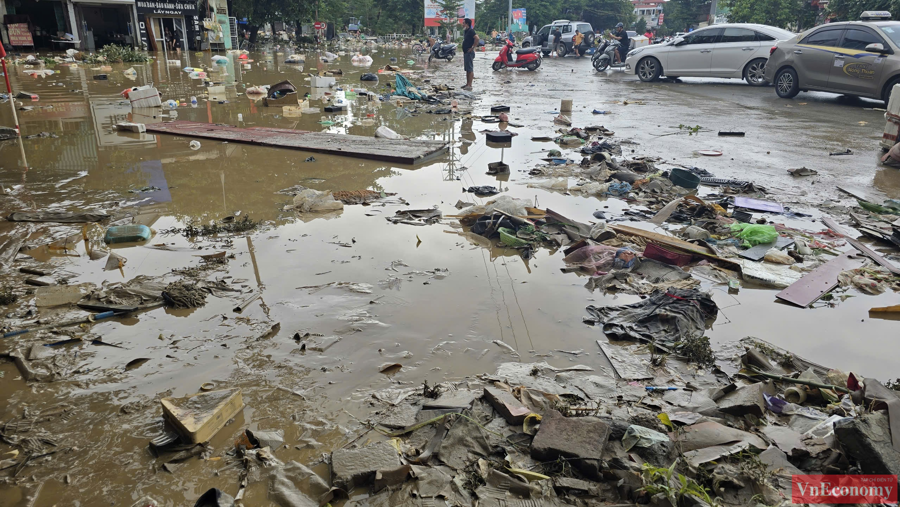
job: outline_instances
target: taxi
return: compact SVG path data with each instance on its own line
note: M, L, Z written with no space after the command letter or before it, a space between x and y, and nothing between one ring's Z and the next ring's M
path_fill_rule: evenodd
M860 21L828 23L804 32L786 41L779 42L771 48L769 58L765 68L765 77L774 86L778 97L792 98L802 91L819 91L878 99L887 102L894 84L900 83L900 21L892 21L890 13L881 11L867 11L862 13Z

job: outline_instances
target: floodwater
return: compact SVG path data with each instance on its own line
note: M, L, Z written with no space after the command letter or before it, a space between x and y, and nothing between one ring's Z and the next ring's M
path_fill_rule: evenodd
M50 439L34 455L46 453L0 485L0 505L128 505L147 494L170 506L191 504L210 486L236 494L240 471L226 453L242 429L284 429L288 447L277 453L279 460L309 463L364 433L359 421L376 409L371 390L415 386L490 372L502 361L545 361L556 366L583 364L600 369L607 365L595 342L603 333L582 323L585 305L634 303L639 297L590 293L579 275L561 273L563 253L539 249L531 260L467 234L452 218L424 227L391 224L384 219L400 209L439 207L446 217L458 200L485 203L461 188L495 184L577 221L593 222L592 212L627 210L625 201L570 196L528 187L528 172L553 145L529 140L553 133L552 119L562 97L575 101L574 126L601 124L634 143L622 145L627 155L659 156L673 163L699 166L725 178L735 177L760 183L792 210L820 216L819 208L853 203L834 187L849 184L881 197L900 198L900 174L876 164L883 119L880 103L807 93L792 101L778 100L773 90L722 79L646 84L620 73L596 74L586 59L545 59L540 71L489 71L495 52L477 55L475 115L488 114L491 104L511 105L513 148L488 147L481 132L496 125L421 112L405 118L394 104L353 103L346 115L306 114L295 118L243 96L246 87L290 80L306 94L309 71L342 69L341 85L373 87L358 76L390 63L416 71L414 81L463 85L462 61L432 63L412 58L408 49L377 50L372 67L353 67L349 53L334 63L284 64L285 52L252 53L249 71L230 54L227 66L212 66L209 54L184 53L178 66L162 60L134 67L138 77L128 80L119 64L101 81L90 65L56 66L54 75L36 79L11 66L12 88L38 94L39 101L19 101L34 109L18 112L24 136L46 132L59 136L0 142L3 214L23 208L107 212L118 218L130 214L156 231L148 245L115 247L128 261L122 270L102 271L106 260L92 262L79 241L66 252L35 248L33 257L72 274L69 284L122 282L138 276L162 277L177 269L200 266L199 255L223 251L234 257L206 275L263 295L240 314L231 311L240 298L209 297L204 307L188 311L160 309L92 325L90 333L122 348L86 344L55 349L63 375L55 383L24 383L12 361L0 363L3 422L28 415L33 428L7 427L3 434ZM733 296L716 286L712 292L722 311L709 335L716 344L754 335L816 362L886 380L897 376L891 355L897 322L868 319L868 308L896 304L895 294L851 297L835 306L803 310L775 302L774 290L746 287ZM174 119L367 135L383 124L405 136L451 142L450 154L416 167L201 139L198 151L188 147L191 139L169 135L114 132L117 121L155 123ZM163 431L159 398L196 393L208 381L220 388L241 386L246 408L211 441L211 459L192 459L171 473L158 467L146 444ZM381 205L345 207L342 212L321 216L282 211L292 198L277 191L299 185L321 190L375 190L397 194ZM187 239L166 229L216 221L236 214L264 222L256 231L223 238ZM132 110L120 95L124 88L153 82L164 96L187 104L174 109ZM80 226L30 225L28 245L36 247L81 231ZM202 81L190 78L184 67L212 69L209 80L226 87L226 96L207 101ZM3 340L0 351L67 338L27 335ZM324 351L302 350L292 337L297 332L332 345ZM485 174L489 161L508 162L513 172L500 180ZM247 505L265 505L265 484L248 487ZM819 176L793 180L784 169L803 166L818 170ZM808 220L788 220L788 225L822 231L825 226ZM77 317L84 313L40 310L40 316ZM718 130L745 130L745 138L717 137ZM9 318L23 318L27 305L7 307ZM700 148L724 151L722 158L699 157ZM378 372L388 362L403 366L389 377ZM0 104L3 125L12 124L8 104ZM149 359L133 370L124 366L138 357ZM341 282L370 285L303 288ZM829 157L828 153L849 148L854 155ZM678 125L703 127L693 136ZM516 356L492 341L500 340L517 351ZM22 233L5 223L0 234ZM280 332L260 339L275 322ZM8 283L21 284L21 276L8 274Z

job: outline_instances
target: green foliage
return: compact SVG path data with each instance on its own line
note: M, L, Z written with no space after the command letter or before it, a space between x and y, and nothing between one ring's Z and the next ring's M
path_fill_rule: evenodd
M93 64L105 62L106 63L146 63L150 61L150 57L145 53L129 47L111 44L105 46L95 54L92 54L85 58L84 62Z
M705 19L705 15L708 15L710 8L710 0L671 0L665 4L665 10L664 25L674 32L686 31L690 27L696 26L699 18Z
M596 33L614 26L618 21L630 26L635 18L632 4L627 0L516 0L513 4L513 8L527 8L527 22L529 27L534 26L539 29L557 19L568 19L574 21L584 21L592 25ZM502 31L506 29L508 6L508 0L485 0L479 7L477 19L479 24L478 28L488 31L495 28Z
M643 35L647 30L647 25L646 20L642 17L638 17L636 21L634 22L633 26L633 30L639 35Z
M454 29L466 29L459 24L459 19L458 15L459 11L463 6L462 0L436 0L436 4L440 7L438 14L441 18L439 22L441 27L439 32L443 34L449 31L452 33Z
M894 20L900 19L900 1L896 0L832 0L828 5L827 11L832 18L836 21L854 21L858 20L861 13L865 11L876 10L885 10L890 11Z
M641 489L652 496L661 495L668 500L673 507L680 507L694 504L688 498L693 497L702 501L711 506L716 506L720 505L717 499L712 498L709 491L695 481L679 473L675 472L675 468L680 460L675 460L669 468L655 467L647 463L643 463L642 480L644 485Z
M811 6L807 0L723 0L724 6L730 9L728 17L730 22L741 23L755 23L799 30L805 29L814 25L818 12L818 8Z
M40 57L40 59L44 64L44 65L48 67L54 66L58 63L57 62L54 58L50 57Z

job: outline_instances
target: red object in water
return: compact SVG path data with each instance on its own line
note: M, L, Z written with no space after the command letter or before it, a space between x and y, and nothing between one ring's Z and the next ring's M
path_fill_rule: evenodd
M248 55L246 54L241 54L239 57L239 59L243 60L247 60L248 59Z
M536 70L541 65L540 48L535 47L516 50L515 59L512 59L512 50L515 44L510 40L507 41L492 65L493 70L497 71L504 67L515 68L524 67L532 71Z
M644 249L643 256L669 265L682 266L688 265L692 259L692 255L674 252L663 247L649 242Z

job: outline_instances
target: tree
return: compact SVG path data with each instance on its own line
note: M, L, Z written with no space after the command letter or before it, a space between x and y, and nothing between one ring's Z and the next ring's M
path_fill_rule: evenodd
M642 17L638 17L636 21L634 22L633 27L634 30L637 34L641 35L647 31L647 25L646 20Z
M700 19L706 20L709 14L710 4L710 0L671 0L665 4L664 17L664 24L671 30L676 32L687 31L688 28L696 25Z
M440 8L439 13L438 13L441 18L439 22L441 27L441 33L451 32L452 33L459 28L459 19L462 12L463 6L462 0L437 0L436 3Z

